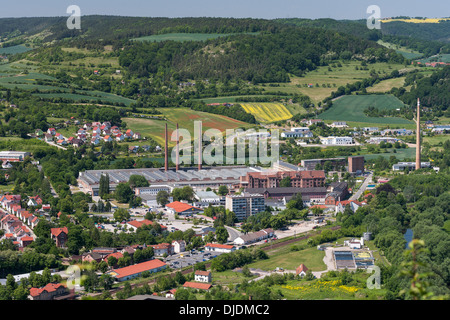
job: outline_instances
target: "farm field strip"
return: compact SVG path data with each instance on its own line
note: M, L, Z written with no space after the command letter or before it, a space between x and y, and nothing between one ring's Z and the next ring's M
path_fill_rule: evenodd
M290 119L293 115L291 113L283 104L279 103L241 103L241 105L246 112L251 114L255 116L259 121L264 122L273 122L277 121Z

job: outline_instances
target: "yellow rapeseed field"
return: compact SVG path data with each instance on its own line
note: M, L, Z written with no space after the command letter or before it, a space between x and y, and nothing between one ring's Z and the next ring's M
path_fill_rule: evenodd
M291 113L283 104L279 103L239 103L247 113L254 115L257 120L261 122L272 122L290 119L293 115Z
M409 19L380 19L381 22L393 22L398 21L412 23L438 23L442 20L450 20L450 18L434 18L418 19L413 18Z

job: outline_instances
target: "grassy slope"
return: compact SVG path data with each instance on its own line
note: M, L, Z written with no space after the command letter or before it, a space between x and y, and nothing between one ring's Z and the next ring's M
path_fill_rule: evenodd
M364 110L370 106L376 107L381 110L399 108L404 104L395 97L391 95L353 95L351 96L345 96L334 101L333 106L318 116L320 118L324 120L335 121L340 121L355 122L367 126L371 125L380 126L396 126L410 127L414 125L413 122L402 118L388 117L378 118L372 117L368 117L364 114Z

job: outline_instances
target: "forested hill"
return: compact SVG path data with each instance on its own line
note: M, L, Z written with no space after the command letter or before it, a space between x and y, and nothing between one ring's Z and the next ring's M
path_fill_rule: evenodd
M42 42L47 42L55 40L72 39L92 45L101 40L99 45L110 44L120 40L126 40L137 37L174 32L185 33L234 33L268 31L266 32L275 32L282 26L271 20L258 19L212 18L161 18L139 17L107 16L91 15L93 16L81 16L81 30L69 30L66 25L68 17L15 18L0 18L0 37L24 39L19 36L29 36L42 33Z
M172 76L178 80L195 79L240 79L256 83L269 82L289 82L288 74L299 76L331 61L340 59L344 60L357 59L371 62L382 61L397 62L401 63L406 62L402 56L373 42L335 31L316 28L286 27L275 33L263 32L256 35L250 35L244 34L222 37L204 42L177 42L169 41L157 43L153 42L128 43L120 55L119 61L122 66L127 68L130 74L140 77L146 77L150 74L159 74L166 77Z
M286 19L276 19L275 21L283 24L307 27L312 27L333 30L374 41L381 40L394 44L400 45L420 52L427 56L429 56L440 53L450 53L450 21L446 21L439 23L410 23L398 21L385 23L381 23L381 29L371 29L367 28L367 22L365 19L359 20L349 20L319 19L312 20L310 19L288 18Z
M433 107L430 111L435 116L439 117L443 116L450 117L450 66L446 66L446 67L436 71L428 77L415 73L408 76L405 82L405 85L412 85L411 91L402 90L395 88L391 91L393 93L406 104L414 107L419 97L423 107Z

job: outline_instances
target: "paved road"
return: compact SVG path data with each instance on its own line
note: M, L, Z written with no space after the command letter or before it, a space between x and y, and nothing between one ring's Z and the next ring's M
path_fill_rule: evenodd
M350 200L355 200L359 199L359 198L363 193L367 187L370 182L372 182L373 172L370 172L370 173L365 179L363 183L356 193L353 194L350 198Z
M229 242L233 242L236 238L240 237L243 233L242 233L235 229L228 226L225 226L225 227L227 230L229 235L228 240Z

